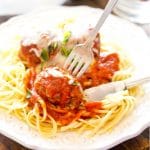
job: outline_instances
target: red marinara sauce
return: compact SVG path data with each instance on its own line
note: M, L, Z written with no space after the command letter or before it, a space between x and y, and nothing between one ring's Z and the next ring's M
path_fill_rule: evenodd
M79 83L75 80L71 83L70 82L70 78L66 76L58 77L60 76L54 76L50 73L51 69L52 68L47 68L38 74L36 74L34 69L31 69L25 79L25 83L28 90L30 90L32 94L30 98L28 98L30 108L33 108L36 103L39 107L41 112L40 113L42 116L42 109L38 102L39 98L43 100L45 102L46 106L47 114L54 118L56 121L63 125L67 125L68 124L74 120L76 120L80 118L87 118L94 117L97 113L98 115L97 110L101 108L102 108L101 102L87 102L83 99L83 95L82 90ZM63 71L60 72L64 75Z
M71 109L78 108L82 100L83 95L82 92L81 87L76 82L74 79L69 78L69 74L68 76L62 71L64 70L59 70L59 68L55 67L51 67L44 69L42 72L38 74L34 83L34 87L35 91L45 100L47 100L52 104L60 106L62 108L70 107Z
M111 82L112 77L114 73L115 72L119 70L119 59L118 54L114 53L110 53L112 54L109 54L105 56L100 56L89 68L78 80L81 84L83 88L84 89L96 86L102 84L106 83Z
M70 85L69 80L71 79L64 75L64 71L55 69L65 76L59 77L61 76L53 76L50 72L49 68L50 69L51 67L45 69L38 74L35 73L34 69L31 69L30 73L28 75L25 80L28 91L29 90L33 91L31 96L28 100L29 102L29 106L32 107L37 103L39 98L43 100L45 102L46 106L47 114L54 118L54 119L62 125L66 125L77 119L82 118L84 119L93 117L98 114L100 114L98 110L102 109L102 103L100 102L88 102L84 100L83 95L83 94L78 83L79 82L80 82L83 89L105 83L110 82L113 75L115 71L119 70L119 58L117 54L116 53L112 53L105 56L100 56L95 62L87 71L84 75L77 80L71 84ZM42 109L40 108L41 112L40 113L42 116Z
M41 63L41 62L40 58L36 55L35 51L37 51L37 53L40 51L37 46L36 44L24 45L21 43L21 47L19 52L19 56L21 59L21 60L25 61L27 66L30 67L34 67Z

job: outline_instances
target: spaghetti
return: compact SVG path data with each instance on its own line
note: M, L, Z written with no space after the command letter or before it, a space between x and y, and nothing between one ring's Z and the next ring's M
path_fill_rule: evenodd
M132 65L128 59L119 53L106 53L108 50L101 51L101 56L97 55L100 48L97 40L100 40L98 35L93 48L95 56L95 61L81 78L76 79L67 73L59 67L49 66L47 62L50 60L62 50L62 44L53 42L52 40L51 45L48 45L49 49L45 51L44 47L40 48L36 45L29 44L28 46L22 45L21 50L16 50L4 51L0 53L0 84L2 85L0 88L0 107L4 108L15 115L19 118L27 123L28 125L37 130L44 136L54 136L57 132L72 131L76 131L80 133L87 131L90 137L110 130L127 114L133 109L135 101L135 97L137 94L137 88L120 92L106 96L103 100L95 102L89 102L84 99L84 94L82 90L94 86L112 81L123 80L132 76ZM49 39L47 37L48 42L45 44L49 43ZM68 55L66 51L64 55Z

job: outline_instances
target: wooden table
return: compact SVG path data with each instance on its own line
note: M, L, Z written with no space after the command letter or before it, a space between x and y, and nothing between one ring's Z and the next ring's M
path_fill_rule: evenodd
M111 149L112 150L149 150L150 148L150 138L149 140L150 132L150 128L145 129L140 135L134 138L122 143L119 145ZM0 150L30 150L26 148L15 142L0 134ZM105 5L107 0L99 0L101 1L93 0L70 0L65 2L64 5L88 5L94 7L99 7L104 8ZM150 37L150 26L149 24L147 25L142 25L142 27ZM0 16L0 23L1 23L7 20L13 16L9 15L11 16Z

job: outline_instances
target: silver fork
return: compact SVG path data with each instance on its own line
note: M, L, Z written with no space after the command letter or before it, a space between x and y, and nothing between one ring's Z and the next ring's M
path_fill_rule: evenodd
M99 30L110 13L113 8L117 2L119 0L109 0L109 1L106 6L103 13L97 23L95 27L92 31L87 41L83 44L79 44L75 46L65 62L64 67L64 69L66 69L74 75L74 76L79 77L85 72L93 60L94 58L93 53L91 49L92 47L93 41L95 38Z
M102 100L106 95L117 92L122 90L129 89L138 85L139 85L150 82L150 76L147 76L143 77L138 77L130 79L119 81L112 82L104 84L94 87L90 88L85 90L84 92L86 99L90 100L91 101Z

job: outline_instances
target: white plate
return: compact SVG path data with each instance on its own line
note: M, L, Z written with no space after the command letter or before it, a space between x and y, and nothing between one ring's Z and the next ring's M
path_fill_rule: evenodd
M51 139L47 139L40 136L38 132L32 129L22 122L13 116L9 115L5 111L1 110L0 117L0 132L10 138L29 148L36 149L88 149L107 149L116 145L141 133L144 129L150 125L150 89L147 85L146 89L146 93L139 101L133 111L118 124L112 131L91 139L85 138L74 133L66 133L58 134L55 138ZM22 16L14 18L0 26L0 49L3 50L12 47L16 44L18 44L15 39L18 34L22 36L28 33L37 31L46 30L50 28L54 23L67 18L71 16L77 17L79 22L75 25L78 27L77 30L84 30L84 22L94 24L98 18L102 10L98 9L94 9L86 7L66 8L68 7L56 7L54 8L47 8ZM149 60L150 52L149 41L142 29L128 22L113 16L110 16L101 30L101 33L107 41L118 45L125 49L132 59L137 69L137 75L146 75L150 74L150 70L148 69L150 64L150 58Z

